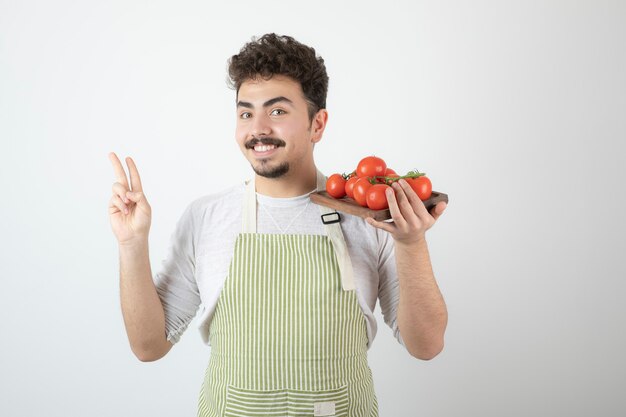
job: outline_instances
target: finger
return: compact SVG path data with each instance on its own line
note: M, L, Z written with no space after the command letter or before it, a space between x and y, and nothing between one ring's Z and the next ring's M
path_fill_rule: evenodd
M412 206L409 201L403 188L396 182L392 187L395 191L395 195L398 202L398 206L400 209L400 211L405 220L409 221L412 218L416 217L416 214Z
M437 204L430 212L431 216L436 220L442 215L444 211L447 206L447 203L442 201L442 202L437 203Z
M134 162L131 157L127 157L126 162L128 166L131 180L132 190L134 192L138 191L141 192L142 190L142 186L141 181L138 170Z
M370 217L367 217L366 220L369 224L373 226L386 231L393 234L396 231L397 227L393 223L385 222L378 221Z
M133 202L138 204L143 201L144 196L142 192L136 191L130 192L132 191L127 191L126 194L127 198L131 200Z
M125 170L124 169L116 154L114 152L110 152L108 155L111 162L118 182L125 186L128 190L130 188L129 185Z
M128 189L118 182L113 183L112 191L113 189L113 194L118 195L125 203L129 203L130 202L127 197L126 194L128 191Z
M417 195L413 189L406 180L402 179L398 181L400 186L404 191L407 198L409 202L412 207L413 211L417 216L422 217L426 216L429 214L423 202Z
M125 214L129 214L129 209L127 205L122 202L121 198L117 195L115 195L111 197L109 210L110 214L113 214L118 212L118 211L123 213Z
M391 216L395 224L400 227L404 227L407 223L401 213L396 197L393 187L386 190L386 195L388 203Z

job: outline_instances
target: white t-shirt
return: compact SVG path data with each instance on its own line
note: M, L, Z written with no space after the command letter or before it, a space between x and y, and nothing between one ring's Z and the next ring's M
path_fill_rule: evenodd
M227 276L237 236L242 231L242 218L245 184L242 183L218 193L197 198L186 207L171 236L167 254L153 279L164 309L167 340L176 344L202 304L203 307L199 328L204 343L209 345L208 332L221 290ZM357 298L365 317L369 350L377 332L377 324L373 314L378 298L385 323L391 328L396 339L404 346L396 321L399 291L394 252L394 242L389 234L368 224L360 217L342 213L341 226L353 267ZM319 207L310 201L308 194L291 198L271 198L257 193L257 233L270 234L288 233L326 235Z

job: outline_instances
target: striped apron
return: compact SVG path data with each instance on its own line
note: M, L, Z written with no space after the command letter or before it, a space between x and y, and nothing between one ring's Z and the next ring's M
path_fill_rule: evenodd
M254 181L249 181L244 204L244 230L237 238L228 276L220 295L209 331L211 351L199 397L198 417L296 416L359 417L378 416L378 406L371 373L367 360L367 337L365 320L354 290L349 259L339 224L326 225L328 235L256 234L256 199ZM324 189L325 177L318 172L318 189ZM328 209L320 206L321 213L327 213ZM347 281L341 274L347 270Z

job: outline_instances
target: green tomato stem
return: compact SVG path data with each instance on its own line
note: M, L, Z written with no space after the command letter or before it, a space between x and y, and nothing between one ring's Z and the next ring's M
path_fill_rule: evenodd
M370 183L374 184L378 183L378 180L384 180L384 183L389 184L390 184L397 181L401 179L413 178L417 178L421 176L425 176L427 174L425 173L420 173L420 172L416 170L417 171L412 171L403 176L397 176L392 177L388 176L376 176L372 178L369 179Z

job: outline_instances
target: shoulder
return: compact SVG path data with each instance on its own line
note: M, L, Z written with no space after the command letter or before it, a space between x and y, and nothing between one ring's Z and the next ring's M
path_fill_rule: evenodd
M182 216L182 221L192 232L198 255L215 252L215 247L218 243L233 237L240 228L242 214L243 200L246 185L242 182L218 192L204 195L192 200L187 206Z
M188 205L185 211L194 218L202 218L213 213L218 213L231 212L234 210L241 209L245 186L244 182L237 184L218 192L200 196L191 201Z
M373 241L377 242L381 237L377 230L380 230L368 224L363 217L341 213L342 217L341 225L344 232L353 236L357 237L361 240Z
M346 214L342 214L343 218L341 223L345 238L349 245L355 248L366 251L373 255L380 257L394 250L393 239L389 233L373 226L367 223L363 217Z

